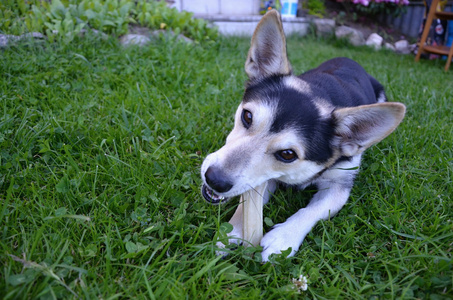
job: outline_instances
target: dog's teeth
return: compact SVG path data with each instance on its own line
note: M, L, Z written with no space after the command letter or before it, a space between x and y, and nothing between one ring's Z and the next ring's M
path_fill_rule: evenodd
M224 198L223 196L220 196L216 194L211 190L209 190L209 194L211 197L212 198L215 200L220 200Z
M225 201L227 198L216 194L213 190L208 187L204 185L203 187L203 191L205 196L205 199L213 204L218 204Z
M210 189L207 189L208 193L211 198L215 200L222 199L223 197L216 194Z

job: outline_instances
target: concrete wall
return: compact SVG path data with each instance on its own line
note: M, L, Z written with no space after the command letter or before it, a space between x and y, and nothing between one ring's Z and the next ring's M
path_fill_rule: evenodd
M262 17L259 13L260 5L260 0L173 0L174 2L172 6L178 9L193 12L195 18L202 18L208 20L218 27L219 31L222 35L233 36L251 36ZM305 18L293 18L287 19L283 18L283 26L286 34L291 34L306 35L309 29L309 20Z
M185 10L196 14L203 15L259 15L260 0L175 0L173 7L175 7L179 10Z
M211 22L217 26L219 30L220 34L228 36L251 36L253 33L259 21L261 20L262 16L258 15L254 16L223 16L219 15L207 16L201 16L195 15L195 17L201 17ZM302 36L308 33L310 24L310 20L306 18L283 18L283 27L286 34L289 35L293 34Z

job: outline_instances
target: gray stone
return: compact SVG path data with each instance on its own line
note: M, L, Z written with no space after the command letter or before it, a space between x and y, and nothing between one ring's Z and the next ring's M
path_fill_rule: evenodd
M172 31L160 30L150 31L140 30L134 29L134 32L141 32L139 33L135 33L127 34L121 37L120 41L123 46L135 45L142 46L146 45L154 39L156 39L162 36L165 38L176 38L176 40L185 42L190 44L194 41L181 34L177 35Z
M151 42L151 41L150 37L144 35L138 34L127 34L123 36L122 36L120 40L120 41L123 46L136 45L143 46Z
M0 37L0 48L4 48L7 47L7 46L9 42L9 35L7 35L1 34Z
M317 18L313 20L313 24L315 28L317 37L318 36L330 36L334 34L335 30L335 20L331 19L323 19Z
M385 43L384 46L385 49L393 51L396 51L395 47L391 44L389 43Z
M30 32L32 33L28 33L21 35L22 40L24 38L44 39L46 38L42 33L36 32Z
M84 28L80 30L79 34L82 36L88 33L89 32L93 33L95 35L100 36L105 39L108 38L108 35L98 30L90 28L86 29Z
M335 33L336 38L341 39L339 38L344 38L348 40L352 45L356 46L360 46L365 44L365 39L362 33L362 32L359 31L353 28L346 26L340 26L336 28Z
M163 36L169 38L174 38L176 34L172 31L160 30L156 30L152 32L151 31L151 36L156 38L160 36ZM175 37L178 41L182 41L190 44L193 43L193 40L181 34L179 34Z
M38 32L30 32L32 33L27 33L19 36L13 35L0 34L0 48L4 48L12 44L12 43L20 41L26 39L34 40L45 39L44 35Z
M377 50L381 49L382 44L383 40L383 38L379 35L377 33L373 33L367 38L366 43L366 45L371 47Z
M179 34L177 38L179 40L181 40L189 44L192 44L193 42L193 40L187 37L182 34Z
M409 54L411 51L409 46L409 42L406 40L400 40L395 43L395 48L397 53L405 54Z

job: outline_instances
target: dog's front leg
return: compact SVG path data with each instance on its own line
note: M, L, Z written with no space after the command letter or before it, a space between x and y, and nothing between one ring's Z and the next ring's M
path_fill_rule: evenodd
M235 244L241 244L243 240L243 205L239 204L235 212L229 222L233 226L233 230L228 234L229 240L227 242ZM263 205L269 201L270 196L275 190L277 185L275 181L271 180L268 184L267 190L263 196ZM225 244L220 241L216 244L218 248L225 248ZM217 255L226 255L227 253L223 251L217 251Z
M350 193L351 187L339 184L327 186L318 186L319 190L314 196L306 208L301 209L295 214L289 218L286 222L275 225L273 229L262 238L261 245L263 247L262 258L263 262L268 261L271 254L279 254L283 251L291 248L291 252L289 256L293 256L299 248L305 237L319 220L324 220L336 214L344 205L347 201Z

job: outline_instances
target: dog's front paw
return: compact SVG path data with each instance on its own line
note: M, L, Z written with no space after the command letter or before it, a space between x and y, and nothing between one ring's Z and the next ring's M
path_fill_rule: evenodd
M274 229L267 233L261 240L260 244L263 248L262 255L262 261L265 262L269 261L270 255L275 254L280 254L287 249L291 248L291 252L288 257L294 256L298 249L301 243L300 237L295 236L294 231L289 228L283 223L281 224L277 224Z

